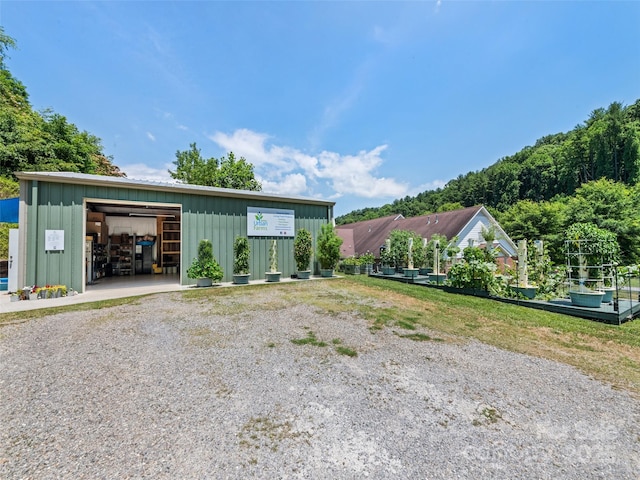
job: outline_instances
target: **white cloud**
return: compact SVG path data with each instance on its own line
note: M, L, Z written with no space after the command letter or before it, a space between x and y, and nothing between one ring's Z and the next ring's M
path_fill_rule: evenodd
M177 124L177 129L184 131L187 131L188 129L188 127L184 125L180 124L178 126Z
M177 183L170 176L168 172L172 165L170 164L166 164L164 169L153 168L141 163L136 164L122 165L120 167L121 171L125 172L128 178L132 179L166 183Z
M150 140L155 142L156 140L155 136L150 132L146 132L147 138Z
M229 135L221 132L214 133L208 137L227 151L232 151L238 156L243 156L253 165L257 176L263 184L263 190L275 193L304 194L316 196L319 188L327 198L338 198L347 194L367 198L401 197L407 194L408 186L391 178L375 176L375 172L383 163L382 155L388 146L382 145L368 151L361 151L354 155L343 155L336 152L324 151L318 155L310 155L290 146L267 145L268 135L241 128Z
M319 157L318 176L329 180L334 191L338 194L356 193L360 197L370 198L381 197L395 197L402 196L407 190L407 185L399 183L395 179L374 176L373 173L382 163L381 155L388 146L383 145L377 147L370 151L361 151L356 155L342 155L332 152L322 152Z
M265 147L265 143L269 136L246 129L238 129L230 135L221 132L217 132L209 136L210 139L227 151L233 151L236 157L244 157L257 168L265 166L272 166L289 171L293 166L290 161L285 160L286 154L278 149L273 147L268 150Z
M286 175L281 181L272 181L267 179L257 178L262 184L262 188L265 193L270 193L288 195L303 195L307 193L307 188L306 177L299 173Z

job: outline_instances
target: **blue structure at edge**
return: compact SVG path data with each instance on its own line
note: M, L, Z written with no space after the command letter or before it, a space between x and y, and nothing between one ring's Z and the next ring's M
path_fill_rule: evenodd
M19 223L19 197L9 199L0 200L0 222L9 223Z

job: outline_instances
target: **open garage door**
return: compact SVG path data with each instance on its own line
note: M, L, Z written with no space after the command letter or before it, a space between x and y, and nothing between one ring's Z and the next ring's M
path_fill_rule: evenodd
M181 250L181 206L174 204L162 204L120 201L93 199L85 199L86 218L84 259L85 263L85 290L112 288L131 288L135 286L148 286L156 284L166 289L167 284L181 285L180 272Z

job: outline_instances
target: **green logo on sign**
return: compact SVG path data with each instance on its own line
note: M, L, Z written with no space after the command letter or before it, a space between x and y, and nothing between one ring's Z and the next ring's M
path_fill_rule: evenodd
M264 231L268 230L268 222L263 217L263 213L259 212L255 214L254 229L256 230L260 230Z

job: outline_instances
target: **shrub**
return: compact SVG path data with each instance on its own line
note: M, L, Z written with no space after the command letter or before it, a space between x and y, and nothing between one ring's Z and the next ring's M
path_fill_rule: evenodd
M233 246L234 256L233 273L237 275L242 275L249 274L250 245L248 239L245 237L237 237L234 242Z
M493 258L485 250L477 247L466 247L463 251L463 257L462 261L451 266L448 274L449 280L451 285L458 288L466 288L479 289L488 291L498 284L495 274L497 267L494 261L487 261L488 258Z
M332 225L328 224L321 225L321 229L317 241L317 257L322 269L335 269L336 266L340 259L340 247L343 241L336 233Z
M294 258L296 265L297 271L305 271L309 270L309 265L313 251L312 242L312 235L307 229L300 228L297 233L294 242Z
M381 263L386 266L395 266L393 255L390 249L389 249L384 248L381 252Z
M371 265L375 262L375 258L374 256L371 252L367 252L359 257L359 264L362 265Z
M357 257L353 256L351 256L346 258L342 261L342 263L343 265L354 266L360 265L360 261Z
M409 239L413 238L412 255L414 266L422 266L425 260L423 245L423 240L416 232L405 230L395 229L390 234L391 250L391 254L394 264L400 266L408 266L408 251Z
M198 248L198 256L193 260L191 265L187 271L187 276L192 279L209 278L218 283L224 276L223 271L213 255L213 249L211 241L204 239L200 241Z

